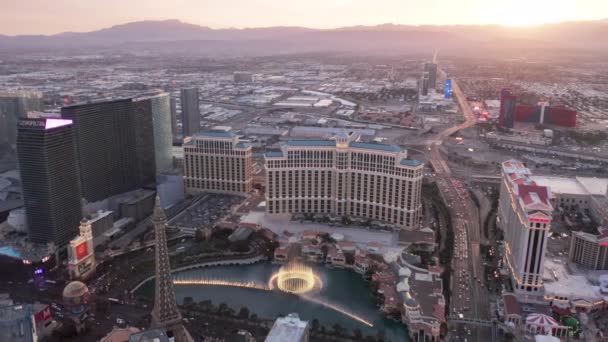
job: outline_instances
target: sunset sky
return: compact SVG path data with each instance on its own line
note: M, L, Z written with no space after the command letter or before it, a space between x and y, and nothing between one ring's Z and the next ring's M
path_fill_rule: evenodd
M406 24L499 24L519 26L565 21L608 19L608 0L0 0L0 34L51 34L68 31L89 31L138 20L178 19L185 22L218 28L236 27L295 26L326 28L355 25L373 25L385 23Z

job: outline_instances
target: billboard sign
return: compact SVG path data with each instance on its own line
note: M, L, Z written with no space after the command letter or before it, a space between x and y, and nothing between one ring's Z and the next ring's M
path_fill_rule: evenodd
M84 242L83 242L77 246L76 247L76 257L79 262L80 260L88 255L88 248L87 241L86 241Z
M34 315L36 325L37 324L43 322L45 322L51 319L51 311L49 306L46 306L45 308Z
M451 98L452 94L452 90L451 79L446 79L445 83L444 92L444 96L446 99Z

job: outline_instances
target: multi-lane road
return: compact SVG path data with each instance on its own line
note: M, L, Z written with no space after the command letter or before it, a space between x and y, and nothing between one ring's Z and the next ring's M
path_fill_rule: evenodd
M481 230L478 210L471 198L468 190L462 182L452 177L450 167L440 151L440 146L446 138L460 130L470 127L475 123L476 117L456 81L452 79L453 93L466 119L463 123L445 130L427 140L426 147L429 161L434 170L438 186L444 199L450 210L452 226L454 233L454 254L452 262L451 299L449 317L487 320L490 318L488 292L484 285L484 272L480 252Z

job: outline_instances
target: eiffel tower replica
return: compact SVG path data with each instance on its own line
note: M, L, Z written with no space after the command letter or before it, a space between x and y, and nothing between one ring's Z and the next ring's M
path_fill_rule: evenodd
M167 247L166 230L166 225L167 219L164 211L160 205L160 199L157 194L152 219L155 231L155 240L156 244L155 253L155 262L156 268L154 305L152 313L152 317L151 328L165 328L169 336L172 332L176 342L193 342L193 339L182 323L182 317L180 312L177 307L171 272L169 256Z

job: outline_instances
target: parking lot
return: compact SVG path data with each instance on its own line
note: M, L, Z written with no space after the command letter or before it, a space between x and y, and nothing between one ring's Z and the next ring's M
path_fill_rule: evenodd
M217 220L230 213L231 207L242 202L244 198L239 196L219 194L207 194L200 195L200 198L195 200L192 205L172 219L168 222L168 226L178 228L183 231L193 230L202 227L206 227L213 226Z

